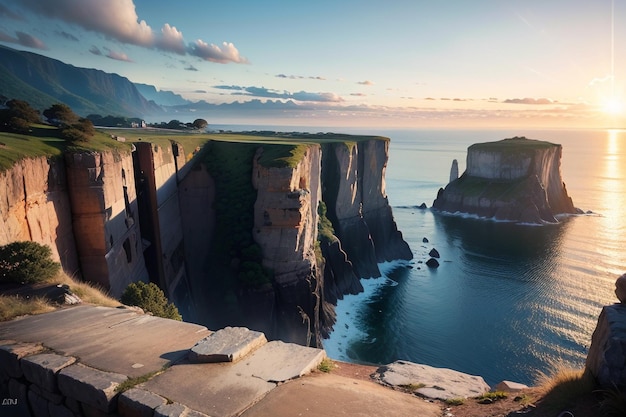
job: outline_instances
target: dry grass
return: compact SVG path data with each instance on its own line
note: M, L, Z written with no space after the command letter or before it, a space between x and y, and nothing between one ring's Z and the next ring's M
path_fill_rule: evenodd
M539 371L536 383L538 388L538 394L542 398L540 402L542 407L546 409L555 411L564 409L574 404L581 398L592 394L596 388L596 384L593 377L582 369L572 369L560 364L553 364L552 371L548 374Z
M106 290L92 283L78 281L64 273L59 273L58 276L51 280L50 283L59 283L68 285L73 293L80 297L83 302L96 305L110 307L117 307L121 305L119 301L107 295Z
M40 314L52 311L56 309L58 305L39 297L24 298L16 296L10 296L0 295L0 321L6 321L20 316ZM79 297L85 303L102 306L111 307L117 307L121 305L119 301L107 295L106 291L91 283L77 281L62 271L54 277L48 280L47 284L64 284L68 285L71 291Z
M28 314L41 314L55 310L55 307L44 299L36 297L28 299L24 299L16 296L10 296L0 295L0 321L4 321Z

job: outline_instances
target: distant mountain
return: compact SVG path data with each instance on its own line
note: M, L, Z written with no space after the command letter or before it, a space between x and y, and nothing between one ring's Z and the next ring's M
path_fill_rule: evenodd
M42 110L57 102L68 104L78 115L85 116L89 114L116 115L130 117L140 117L155 116L162 113L163 109L154 102L145 98L134 84L126 78L99 70L75 67L57 60L36 54L0 46L0 95L28 101L32 106Z
M138 83L134 83L140 93L148 100L154 101L157 105L162 106L178 106L191 104L192 102L183 98L183 97L170 91L164 90L157 90L155 86L144 84Z

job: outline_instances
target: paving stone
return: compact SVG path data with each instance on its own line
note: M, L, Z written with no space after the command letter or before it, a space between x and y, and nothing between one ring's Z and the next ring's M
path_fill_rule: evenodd
M158 395L148 391L137 388L131 388L120 395L118 399L118 413L123 417L152 417L155 409L159 406L167 403L166 399Z
M417 389L415 392L428 398L444 400L455 398L468 398L478 396L490 390L490 387L486 383L482 377L470 375L453 370L444 368L436 368L424 365L403 361L397 361L393 363L382 367L381 378L385 384L393 386L424 385L424 387Z
M155 410L154 417L183 417L188 409L184 405L177 403L173 403L171 404L167 404L159 406Z
M62 369L72 364L77 360L73 357L60 355L53 353L45 353L28 356L22 359L21 364L22 370L27 380L52 393L57 392L56 374Z
M19 378L23 376L23 373L19 361L22 358L28 355L39 353L44 350L43 346L39 343L24 343L20 342L20 343L0 345L0 368L3 373L13 378Z
M304 346L292 343L287 343L280 341L273 341L266 344L254 352L247 358L234 365L235 371L247 375L263 379L268 382L282 382L302 376L317 368L317 367L327 355L324 350Z
M235 362L266 343L267 340L262 332L253 331L243 327L227 327L213 333L209 336L201 340L191 348L188 357L191 363Z
M111 412L116 408L118 394L114 389L128 378L124 375L110 372L106 372L91 368L81 364L75 364L62 369L58 375L58 387L61 393L105 412Z

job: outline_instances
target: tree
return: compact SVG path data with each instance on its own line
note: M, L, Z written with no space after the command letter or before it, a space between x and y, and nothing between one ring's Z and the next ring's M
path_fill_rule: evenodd
M181 122L178 120L174 119L167 123L167 128L170 129L180 129Z
M194 119L193 126L197 129L203 129L207 127L208 126L208 122L206 120L202 119L196 119L195 121Z
M0 247L0 282L33 283L44 281L56 275L60 268L60 264L51 259L52 253L50 247L31 241L20 241L11 243Z
M58 103L53 105L49 108L43 111L43 115L47 118L50 123L64 125L71 125L79 121L79 116L74 113L70 107L65 104Z
M93 124L91 120L84 118L80 118L78 122L71 125L67 125L61 128L61 137L71 142L87 142L93 137L95 133L95 129Z
M20 133L25 134L30 131L30 124L40 122L40 117L39 112L30 106L27 102L20 100L9 100L6 104L7 108L0 110L0 130Z
M182 318L174 304L169 303L162 290L153 283L146 284L142 281L130 284L124 291L120 299L121 302L127 305L137 306L157 316L182 321Z

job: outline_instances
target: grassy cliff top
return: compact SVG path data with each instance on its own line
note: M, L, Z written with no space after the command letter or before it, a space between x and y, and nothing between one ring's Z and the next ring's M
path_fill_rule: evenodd
M339 134L333 133L312 133L290 132L258 131L235 133L201 133L160 129L98 129L96 134L90 141L79 146L70 146L69 142L60 138L56 127L45 125L33 125L31 132L27 135L14 133L0 132L0 172L8 169L18 161L27 158L60 156L65 150L88 150L101 151L108 150L129 151L131 142L145 141L163 147L169 146L172 141L182 145L187 154L199 147L203 147L208 141L220 141L238 143L253 143L270 145L262 161L264 166L293 166L309 144L344 143L351 148L358 142L372 140L389 140L388 138L377 136ZM123 137L127 142L121 142L111 139L111 136ZM272 145L289 145L284 147Z
M468 150L478 151L499 152L503 152L526 151L536 149L545 149L561 145L545 141L530 139L523 137L517 137L504 139L499 141L479 143L471 145Z

